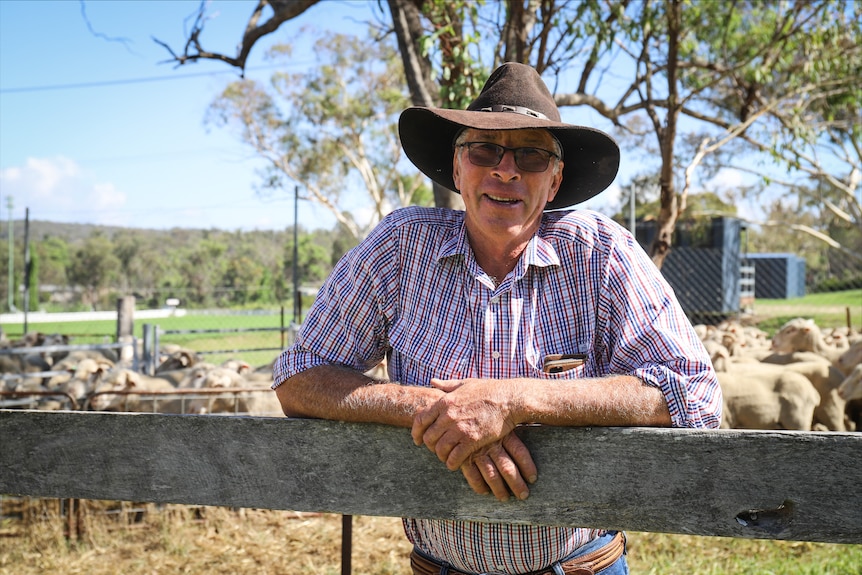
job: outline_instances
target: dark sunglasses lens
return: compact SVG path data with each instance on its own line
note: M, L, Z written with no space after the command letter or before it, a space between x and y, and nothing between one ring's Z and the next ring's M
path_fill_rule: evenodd
M546 151L534 148L519 148L515 150L515 160L519 168L525 171L538 172L542 172L546 170L549 164L550 156Z
M491 167L498 165L501 160L504 151L503 148L493 144L479 143L468 145L469 160L476 166Z

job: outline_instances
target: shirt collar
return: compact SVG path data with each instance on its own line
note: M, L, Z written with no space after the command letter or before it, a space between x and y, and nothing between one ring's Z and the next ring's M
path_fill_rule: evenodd
M537 232L529 242L516 267L515 274L517 278L522 277L529 266L542 267L560 266L561 262L557 252L551 243L544 239L545 219ZM447 258L462 256L464 261L468 262L474 259L467 237L464 217L458 227L453 227L447 237L445 237L438 250L436 258L438 263Z

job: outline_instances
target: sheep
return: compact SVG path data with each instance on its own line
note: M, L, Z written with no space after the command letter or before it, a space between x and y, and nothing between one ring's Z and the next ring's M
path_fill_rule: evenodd
M856 366L862 364L862 341L857 341L848 347L838 358L835 362L835 366L843 373L848 376L853 372Z
M830 345L824 339L821 331L812 319L796 318L786 323L775 335L772 340L772 347L775 352L781 354L786 354L797 351L804 351L815 352L827 358L830 363L834 363L844 350Z
M241 413L253 415L269 415L284 416L277 397L270 387L273 380L269 377L262 380L257 390L207 396L191 401L189 409L189 413ZM256 387L249 384L254 380L242 375L231 369L221 367L210 370L203 376L204 384L202 389L222 389Z
M862 364L856 366L846 378L842 382L838 389L838 395L847 402L854 399L862 399Z
M844 378L843 374L835 367L818 361L787 364L786 368L800 373L808 378L820 394L821 400L814 413L814 423L817 427L822 426L831 431L846 431L845 416L845 401L837 392Z
M709 354L715 370L724 372L729 370L728 364L730 361L730 352L724 345L712 339L703 340L703 344Z
M217 366L208 362L200 362L193 366L193 367L173 370L158 372L157 377L166 379L178 388L183 389L190 389L201 387L202 384L198 381L203 374Z
M718 372L717 376L723 393L724 414L721 428L761 429L811 430L814 411L820 401L820 395L809 380L801 374L786 370L750 374Z
M233 370L242 375L244 375L252 372L252 368L251 365L244 361L236 359L229 359L224 361L221 365L221 367Z
M155 370L155 373L159 373L192 367L200 361L200 357L196 352L185 349L176 349L167 358L163 360Z
M818 362L830 365L829 360L820 354L810 351L795 351L788 353L773 353L759 360L764 363L779 365L785 365L793 363L808 362Z
M730 371L738 376L753 377L762 374L778 374L790 371L801 374L808 379L820 396L820 400L813 414L813 424L819 429L825 429L835 431L844 431L846 427L844 419L845 401L838 396L837 390L843 379L843 374L830 364L822 360L790 363L784 365L780 365L765 363L758 364L732 365Z
M848 429L852 427L857 431L862 431L862 364L856 366L844 380L838 389L838 394L842 399L846 401L845 408L845 416L848 422Z
M160 413L178 413L179 400L174 399L159 400L156 396L142 401L142 396L145 392L160 391L171 391L176 389L169 381L163 378L146 376L125 368L114 370L107 374L102 383L97 386L89 401L91 409L99 411L154 411L157 405ZM115 395L109 392L127 392L134 391L142 393ZM141 409L145 405L151 405L154 409Z
M105 359L99 360L87 358L80 361L70 379L49 387L63 392L74 398L81 405L86 399L95 389L101 381L102 377L113 368L112 362Z
M90 379L92 384L93 375L97 373L101 375L115 367L116 363L98 352L82 351L73 351L66 357L53 366L52 372L66 372L61 375L52 376L46 383L47 387L54 389L75 378Z

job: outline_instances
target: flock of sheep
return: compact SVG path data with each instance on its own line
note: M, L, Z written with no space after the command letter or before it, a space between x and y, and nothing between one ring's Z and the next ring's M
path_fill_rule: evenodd
M219 365L204 362L198 353L167 344L163 349L155 375L149 376L134 370L109 349L19 355L0 355L0 371L3 375L0 391L7 391L0 399L0 406L14 402L22 406L40 409L72 408L101 411L124 411L184 414L234 414L279 416L283 415L275 394L271 390L272 374L270 365L256 370L241 360L228 360ZM57 343L56 337L30 333L21 342L6 342L6 346L39 347Z
M717 326L697 325L696 330L712 358L724 396L723 428L862 431L862 335L851 329L822 330L810 319L797 318L786 323L770 340L764 331L727 321ZM44 409L74 408L104 411L142 411L168 413L214 414L219 413L279 416L283 413L271 388L272 376L271 364L254 370L244 361L229 360L218 366L207 362L194 352L174 346L164 346L156 373L149 377L130 368L109 349L100 350L0 355L0 406L16 405ZM0 332L0 348L58 346L69 342L65 337L32 333L15 342L4 339ZM23 403L21 397L30 397L30 403Z
M862 335L849 328L822 330L810 319L796 318L786 323L770 340L765 332L728 321L716 327L702 325L694 326L711 356L724 395L724 413L722 428L852 431L862 431Z

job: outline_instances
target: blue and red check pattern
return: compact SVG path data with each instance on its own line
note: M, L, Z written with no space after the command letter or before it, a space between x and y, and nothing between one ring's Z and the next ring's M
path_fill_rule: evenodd
M662 390L675 426L713 428L720 424L721 393L707 354L662 275L625 229L598 213L587 211L548 212L515 269L497 287L476 263L466 237L463 212L414 207L394 211L336 266L311 308L294 347L284 352L275 365L275 387L289 376L317 365L333 363L364 370L388 356L389 377L405 385L429 385L430 378L495 378L528 377L548 379L585 378L629 373ZM519 573L542 569L600 534L596 530L413 519L404 519L407 536L422 550L465 571ZM579 353L588 356L584 365L556 375L542 372L543 357L559 353Z

